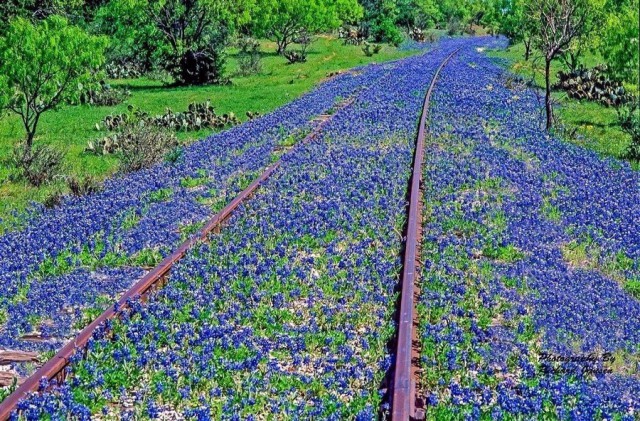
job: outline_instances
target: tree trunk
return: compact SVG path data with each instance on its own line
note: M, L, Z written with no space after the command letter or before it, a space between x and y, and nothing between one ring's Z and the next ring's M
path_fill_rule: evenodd
M282 56L285 52L288 45L288 41L286 36L283 36L282 38L276 41L277 47L277 54Z
M35 136L35 132L33 131L28 131L27 134L25 146L26 150L31 150L33 143L33 141Z
M551 128L553 123L553 113L551 99L550 73L550 68L551 60L545 57L545 86L546 90L545 97L546 119L546 129L548 132Z
M530 53L531 41L530 39L526 39L524 40L525 50L525 61L528 61L530 57Z

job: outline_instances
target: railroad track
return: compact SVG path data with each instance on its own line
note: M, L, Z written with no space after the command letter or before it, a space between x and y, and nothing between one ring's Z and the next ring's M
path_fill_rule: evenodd
M426 94L419 125L415 148L412 172L409 184L409 203L406 230L407 235L403 261L402 284L395 370L392 388L392 419L399 421L424 418L423 402L418 398L416 389L418 350L414 344L416 340L415 318L416 272L420 238L421 217L420 186L428 113L431 96L440 72L446 64L460 49L451 53L438 67ZM172 268L179 261L197 244L206 240L210 234L219 232L223 224L243 202L247 200L280 166L281 158L269 167L223 209L209 220L199 232L180 245L176 250L142 278L120 298L116 304L105 311L60 350L34 373L23 381L13 393L0 403L0 421L8 420L22 399L38 391L44 379L49 383L61 384L66 380L67 368L73 356L84 351L92 335L109 320L120 316L133 300L146 300L152 292L161 288L168 282ZM306 143L318 137L333 115L319 115L315 120L316 125L312 132L298 143ZM356 95L338 105L335 113L352 104ZM33 358L33 355L21 355L15 358ZM290 148L286 148L280 152L286 153Z
M401 292L395 367L392 389L391 413L393 421L421 420L425 418L424 401L418 396L417 383L417 376L419 372L419 351L416 325L417 321L415 309L415 303L419 290L416 283L422 222L421 184L427 121L431 96L440 72L448 62L460 49L455 49L437 68L425 97L416 140L412 172L409 184L409 199L408 216L406 226L406 240L403 261L403 269L401 281Z
M38 391L43 380L60 384L66 380L66 369L74 355L85 350L87 344L95 332L109 320L120 316L129 305L132 300L146 300L152 292L161 288L169 281L170 272L174 265L184 257L190 249L200 242L205 241L210 234L219 232L223 224L241 204L251 196L276 170L281 165L282 155L276 162L268 167L244 190L240 193L224 208L210 219L200 231L180 245L176 250L164 259L121 296L117 303L109 308L81 331L33 374L19 383L18 388L10 395L0 403L0 421L6 421L17 408L19 402L30 394ZM315 127L311 132L296 144L303 144L317 138L335 114L353 103L357 95L353 96L337 105L333 114L322 114L314 119ZM0 359L4 358L8 361L19 362L30 358L31 362L35 358L32 353L12 352L0 353ZM8 374L0 371L0 380L8 381ZM277 152L286 152L296 145L278 149Z

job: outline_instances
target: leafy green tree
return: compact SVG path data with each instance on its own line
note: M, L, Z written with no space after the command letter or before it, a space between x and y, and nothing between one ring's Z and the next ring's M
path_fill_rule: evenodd
M396 23L400 17L400 11L396 0L360 0L365 12L363 26L364 32L370 36L377 42L387 42L391 44L397 45L401 43L403 39L402 34L396 25Z
M527 7L527 15L532 25L534 43L540 51L545 61L545 93L546 127L548 131L553 125L553 110L551 100L551 79L550 72L551 62L567 51L573 41L580 38L584 33L591 9L590 0L531 0Z
M396 23L409 29L413 27L417 27L423 29L434 27L436 23L440 21L440 12L434 0L398 0L397 2L398 16L396 20Z
M306 34L312 34L337 28L344 22L354 22L362 16L362 10L356 0L258 0L254 9L253 20L253 28L257 36L264 36L276 42L278 54L284 54L290 44Z
M608 66L609 71L613 77L640 85L639 40L639 30L640 26L639 17L639 11L640 5L638 0L632 0L627 4L621 5L617 9L611 10L606 19L602 33L600 51Z
M604 22L605 15L604 11L606 0L588 0L586 7L588 12L585 15L584 27L580 34L573 39L565 50L560 54L560 58L564 65L571 70L575 70L581 65L581 61L585 51L597 51L600 40L600 34L602 26Z
M112 0L97 12L96 23L98 30L107 30L114 40L110 49L110 56L119 59L129 56L148 65L153 61L171 73L178 84L196 84L215 83L223 80L224 55L223 51L237 25L246 23L253 0L241 0L232 2L228 0Z
M118 63L134 63L142 65L145 70L150 70L153 64L155 48L153 44L155 37L155 30L143 7L143 3L138 0L111 0L97 9L92 26L93 32L107 35L111 39L106 52L108 61Z
M529 60L531 52L533 27L533 21L529 19L526 13L527 0L497 0L494 6L496 10L496 18L498 22L499 31L510 39L511 43L523 42L525 46L525 60Z
M26 151L31 149L41 115L45 112L56 108L64 101L78 94L77 86L90 76L90 72L103 64L106 38L91 36L78 27L70 25L66 19L53 15L36 24L22 18L17 18L12 21L4 37L0 38L0 97L4 108L20 116L26 133L25 145Z
M12 19L19 17L35 20L41 20L55 14L63 16L75 21L82 15L82 8L84 4L84 0L5 0L0 3L0 28L7 28Z
M454 21L462 23L469 21L471 14L469 8L469 3L464 1L456 0L443 0L438 2L438 7L440 11L441 18L443 25Z

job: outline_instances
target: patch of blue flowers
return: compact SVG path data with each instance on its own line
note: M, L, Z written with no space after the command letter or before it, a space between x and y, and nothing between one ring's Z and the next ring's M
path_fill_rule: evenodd
M447 43L426 55L379 67L393 77L379 77L378 68L364 68L360 81L363 88L355 102L335 115L320 138L285 155L281 166L248 203L243 204L220 233L198 247L174 268L170 282L143 306L133 303L133 310L92 339L87 357L70 365L70 384L30 398L20 406L24 418L72 416L82 418L94 413L127 419L163 417L197 419L256 419L267 416L315 419L375 419L382 404L381 382L393 358L386 346L396 329L393 321L406 202L405 198L417 122L425 91L437 66L456 46L467 45L471 48L489 43L491 38Z
M601 158L594 153L547 135L542 129L543 120L535 93L523 88L506 88L507 73L478 51L466 49L447 65L435 92L431 128L433 135L426 152L425 181L424 263L420 304L423 373L420 386L428 396L428 416L434 419L510 419L514 417L556 419L637 419L640 408L640 303L626 287L640 274L640 175L623 162Z
M105 308L142 274L141 267L150 267L174 248L186 237L193 234L202 222L222 208L269 164L273 150L283 139L306 130L313 124L310 120L332 108L338 99L356 95L364 82L383 77L390 72L391 66L368 66L367 79L359 74L345 74L331 80L306 95L269 115L215 135L186 147L181 160L177 164L163 163L151 169L108 180L103 192L82 198L69 197L56 209L35 208L25 228L0 236L0 348L27 350L53 350L59 348L82 324L81 313ZM40 341L24 341L23 335L41 335Z

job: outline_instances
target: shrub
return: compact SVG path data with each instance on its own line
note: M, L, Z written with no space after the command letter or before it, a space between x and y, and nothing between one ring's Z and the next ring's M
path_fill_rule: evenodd
M61 204L63 196L61 192L56 190L45 197L45 198L43 202L44 207L49 209L54 208Z
M113 79L133 79L141 77L144 73L144 65L132 62L112 62L105 65L105 71L108 78Z
M164 159L166 163L174 164L181 160L184 154L184 149L180 146L179 146L172 149L166 154Z
M33 186L38 187L53 180L60 172L63 159L63 153L48 146L38 145L28 148L21 144L14 149L13 161L19 172L19 176L27 181Z
M178 142L175 135L165 130L160 130L156 128L128 127L119 134L118 145L118 149L121 161L120 164L120 170L126 173L148 168L161 161L167 154L170 151L178 146Z
M92 176L88 176L81 179L72 176L67 178L67 185L72 194L79 197L82 196L95 193L101 190L102 186L100 182Z
M558 76L559 81L554 87L566 91L569 97L581 100L586 99L586 100L597 101L607 106L619 106L631 101L631 95L627 93L621 83L610 79L605 75L606 69L604 66L597 66L591 69L579 68L572 71L559 71Z
M634 161L640 162L640 98L635 98L630 106L618 109L618 117L619 123L623 131L631 136L631 142L625 154L625 158Z
M366 40L367 36L366 32L366 28L346 25L339 28L339 38L343 40L344 45L360 45Z
M454 36L462 33L463 29L463 26L459 19L453 18L448 21L446 29L449 36Z
M438 33L432 30L431 31L427 31L425 34L425 41L429 43L433 43L437 41L439 38Z
M290 64L299 63L303 63L307 61L307 53L301 50L288 50L290 51L285 51L283 54Z
M382 47L383 46L379 44L375 44L365 43L363 47L362 46L362 50L367 57L371 57L375 54L377 54L381 51Z
M106 116L101 125L109 131L119 130L126 126L152 126L176 130L190 131L208 128L220 129L229 126L240 124L240 120L232 113L220 115L217 114L209 101L202 103L193 103L189 105L187 111L174 113L171 109L167 109L163 115L152 117L147 113L140 110L130 105L127 113L116 115Z
M115 106L125 101L131 94L130 90L113 88L108 84L102 81L95 86L83 91L80 95L79 101L80 103L94 106Z
M421 28L417 27L413 27L410 31L409 34L410 38L417 42L423 42L426 40L426 36L424 32Z
M306 62L307 58L308 49L311 44L313 40L310 34L303 30L299 35L294 41L301 46L296 50L284 51L283 54L290 64Z
M240 52L238 56L238 65L239 67L238 74L242 76L246 76L259 73L262 69L262 58L260 54L260 46L259 42L249 37L243 37L237 42L240 49Z
M165 66L172 74L178 83L185 85L220 84L225 84L229 82L223 78L223 73L225 61L223 53L217 49L208 49L210 50L197 51L189 50L184 53L177 64L178 65L174 65L175 59L170 57L170 61L165 63Z

